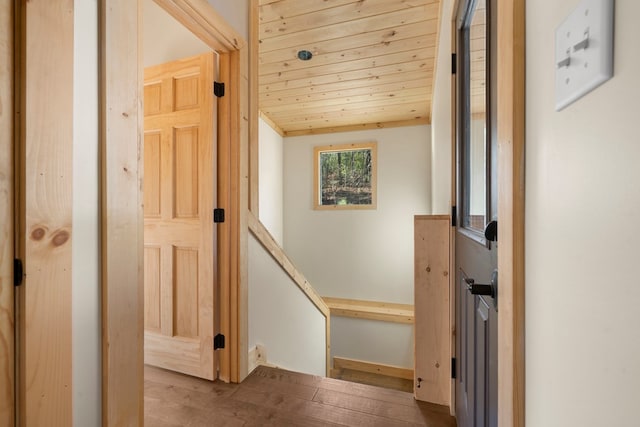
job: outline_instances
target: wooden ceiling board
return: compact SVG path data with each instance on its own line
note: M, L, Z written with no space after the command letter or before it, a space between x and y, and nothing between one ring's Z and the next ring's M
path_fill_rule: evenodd
M271 62L266 62L271 59L268 52L260 60L260 70L261 74L265 75L314 67L325 64L336 64L408 52L422 56L431 57L435 54L435 38L428 38L424 35L413 37L406 39L396 40L392 42L382 43L357 48L325 53L314 53L314 61L301 61L296 58L297 51L286 51L287 58ZM333 43L340 48L342 43L337 42Z
M334 83L345 81L354 81L354 85L362 84L381 83L388 75L392 79L396 79L392 75L419 71L425 80L432 76L434 63L434 59L427 61L414 61L371 68L360 69L336 74L323 74L301 79L278 81L266 84L260 84L260 90L271 91L312 86L325 86L325 90L331 90ZM396 76L402 80L403 76Z
M348 106L353 106L365 104L364 108L389 105L389 103L400 104L416 102L420 102L425 99L425 94L417 91L408 91L406 92L390 93L378 94L377 96L363 95L343 98ZM296 103L296 107L303 110L307 113L315 111L343 110L345 105L341 98L335 98L328 101L325 100ZM279 105L277 106L264 108L262 112L270 116L282 113L286 114L292 110L288 105Z
M415 123L427 123L430 119L431 101L441 0L259 0L259 109L285 133L324 133L327 129L364 128L375 128ZM299 61L296 53L302 49L310 50L313 54L311 61Z
M471 63L470 78L471 112L474 118L484 118L486 110L486 74L487 70L486 59L486 5L484 0L479 0L474 11L470 28L469 27L470 49L470 57Z
M426 25L430 25L433 32L437 31L438 20L436 15L427 20L427 7L434 10L433 5L416 7L419 10L406 9L365 18L360 18L327 26L313 27L306 26L298 31L289 31L284 34L260 34L260 50L263 52L312 43L317 40L325 40L338 39L356 34L366 33L379 30L387 30L392 32L398 28L408 24L422 22Z
M332 25L352 22L352 17L357 16L361 19L391 13L398 12L398 5L392 1L386 0L368 0L361 2L357 2L338 7L327 9L321 13L306 13L306 14L279 20L268 23L262 23L259 33L260 37L265 37L271 35L282 35L292 32L299 31L300 28L313 28L326 27ZM422 0L420 6L424 7L426 11L432 15L437 15L439 6L434 0ZM414 8L405 5L404 7L410 11L417 12Z
M421 63L420 68L428 66L433 69L433 63L434 49L422 49L403 52L395 53L352 61L344 62L324 63L326 64L319 63L314 67L308 67L300 69L261 75L261 84L268 84L283 81L287 81L312 78L321 75L330 75L338 73L349 73L362 70L371 71L381 67L390 66L401 66L406 63L415 62Z
M402 122L406 126L429 123L428 118L418 114L406 120L407 114L405 113L394 114L388 113L383 115L384 120L376 121L353 120L353 117L346 117L343 115L336 117L328 117L319 119L309 120L305 122L298 122L299 128L295 128L285 132L285 136L289 136L295 133L299 135L305 133L324 133L318 131L324 128L342 128L349 127L354 128L365 127L373 124L377 127L393 127L386 124ZM356 119L360 118L356 116Z
M268 1L260 0L259 5L259 19L261 24L264 23L308 13L316 12L346 4L353 3L359 0L333 0L329 2L314 0L280 0Z
M337 90L333 91L313 92L314 87L308 88L294 89L290 91L281 91L270 94L266 99L262 107L265 109L282 105L294 105L301 103L320 101L326 101L327 106L337 103L346 103L346 99L356 96L369 95L373 98L381 94L385 94L391 98L408 92L421 94L425 96L430 96L432 80L428 79L410 80L403 80L404 74L400 73L391 76L396 76L398 81L391 81L388 75L380 85L375 81L356 81L362 86L354 86L354 81L345 81L335 85Z
M308 94L304 93L293 93L287 96L283 95L285 91L278 92L277 95L271 98L266 98L262 105L263 109L270 107L298 103L321 101L325 101L328 103L343 99L349 100L353 97L365 95L370 96L372 100L379 95L393 97L408 93L424 92L429 93L431 86L431 80L410 80L387 84L362 87L352 87L348 85L346 89L342 90Z
M352 56L357 55L360 50L363 50L371 46L381 48L413 38L418 38L423 41L416 48L421 46L430 47L435 47L436 41L436 33L427 33L428 27L421 22L411 24L407 24L395 30L390 30L386 29L359 34L357 34L339 39L332 39L316 41L310 44L306 44L305 48L317 56L335 53L348 55L350 51ZM261 64L265 64L276 63L284 61L298 61L297 54L299 47L294 46L267 52L260 52L259 60ZM398 51L407 49L398 49Z

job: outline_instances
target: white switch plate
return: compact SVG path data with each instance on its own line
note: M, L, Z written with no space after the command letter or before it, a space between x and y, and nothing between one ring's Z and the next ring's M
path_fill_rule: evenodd
M556 69L556 111L560 111L612 77L613 73L613 35L614 13L614 0L583 0L575 10L556 29L555 65Z

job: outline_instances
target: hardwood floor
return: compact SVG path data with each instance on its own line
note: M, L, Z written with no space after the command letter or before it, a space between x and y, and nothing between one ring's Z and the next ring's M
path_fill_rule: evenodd
M145 426L150 427L189 426L342 426L410 426L455 427L455 419L449 416L449 408L415 401L410 393L265 367L259 367L240 385L211 382L148 366L145 369L144 401L145 405Z

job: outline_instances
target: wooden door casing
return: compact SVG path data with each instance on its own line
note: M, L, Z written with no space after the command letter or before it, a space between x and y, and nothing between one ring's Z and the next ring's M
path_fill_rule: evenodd
M147 68L145 72L144 94L145 98L144 165L144 293L145 363L212 380L216 374L213 348L215 287L217 265L213 212L217 189L216 170L215 101L213 95L214 53L201 55Z
M0 376L3 385L0 390L0 426L9 426L13 425L15 411L15 357L14 334L15 320L13 274L14 244L14 167L13 102L14 96L13 89L14 85L13 72L13 13L12 0L0 0L0 105L4 105L0 110L0 172L0 238Z
M17 298L16 314L17 354L17 416L20 425L72 425L73 414L72 331L72 294L73 146L74 85L73 81L74 37L74 3L70 0L57 2L13 2L21 7L20 50L20 112L19 137L17 142L19 195L16 201L18 231L16 256L24 262L24 281L16 290Z

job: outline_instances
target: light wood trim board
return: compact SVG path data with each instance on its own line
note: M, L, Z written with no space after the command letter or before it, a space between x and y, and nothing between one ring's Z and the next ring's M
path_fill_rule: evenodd
M250 12L249 68L249 131L250 135L249 146L249 209L253 212L256 217L259 217L259 119L260 115L258 101L259 93L258 89L259 81L259 49L258 45L259 31L259 20L258 0L252 0L249 6Z
M457 174L456 176L457 130L457 74L452 73L450 82L451 110L450 108L451 120L451 184L450 199L452 207L456 205ZM456 353L456 289L455 274L451 274L449 283L450 307L450 351L451 357L455 357ZM458 4L458 0L454 0L451 10L452 15L443 19L451 19L451 52L457 54L457 37L458 33L457 29L456 20ZM456 228L452 225L450 228L450 272L455 272L455 253L456 248L455 243L455 238ZM451 378L450 383L450 414L455 417L456 399L456 382L455 378Z
M218 324L216 331L230 337L230 259L231 221L226 221L217 225L217 233L218 281L219 285L217 291L218 311L216 315ZM218 199L217 207L224 207L230 206L231 200L229 183L231 179L230 163L231 141L231 109L229 97L218 98L218 123L217 127L218 137ZM219 370L218 374L220 379L225 382L231 382L231 362L230 351L219 351L217 358ZM222 82L228 82L230 73L230 55L222 52L219 56L219 74L218 79Z
M334 357L333 359L334 369L348 369L377 374L410 380L414 380L414 370L412 369L376 363L341 357Z
M143 405L143 234L142 179L142 96L143 72L141 64L141 40L138 36L138 29L141 25L141 3L127 0L102 0L100 4L100 64L101 144L102 256L103 377L103 426L142 425L144 420Z
M319 128L282 132L283 136L287 137L324 134L376 129L380 129L400 127L410 126L427 125L431 124L430 119L426 118L420 118L418 119L394 121L353 125L351 125Z
M450 333L450 227L451 221L449 215L435 215L433 216L416 216L414 220L415 259L414 264L415 273L414 298L415 309L414 348L415 371L414 394L416 399L442 405L450 405L451 372Z
M499 292L498 299L498 337L500 344L498 348L498 422L500 426L521 427L525 425L525 308L524 257L525 154L525 0L498 0L498 69L497 106L498 128L498 215L500 222L500 243L498 247Z
M330 310L331 315L337 316L399 323L410 324L414 324L414 306L410 304L401 304L384 302L359 300L328 297L323 297L324 302L326 303Z
M0 103L3 107L0 111L0 172L0 206L0 376L3 387L0 387L0 419L0 426L14 426L15 410L15 357L14 334L15 320L13 274L14 244L14 117L14 27L13 23L14 13L13 0L0 0Z
M264 121L278 134L283 137L288 136L271 118L267 115L261 111L259 111L259 117Z
M19 222L21 228L19 238L19 257L23 260L26 274L23 285L18 288L18 331L19 339L18 360L18 416L20 425L72 425L72 409L72 271L73 115L73 87L74 5L72 0L62 0L57 2L24 2L21 7L21 56L22 76L20 102L21 126L19 146L20 193Z
M230 274L231 298L230 304L231 326L230 338L231 382L241 382L248 374L248 233L247 216L249 212L249 54L247 45L243 42L239 50L230 51L230 78L231 130L231 173L230 188L232 197L230 207L231 233Z

